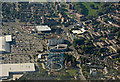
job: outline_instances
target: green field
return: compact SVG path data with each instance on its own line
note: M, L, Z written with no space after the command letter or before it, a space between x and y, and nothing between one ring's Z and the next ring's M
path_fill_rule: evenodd
M65 70L71 75L69 76L73 76L77 75L77 70L75 69L71 69L69 70Z
M103 3L102 1L102 3L88 2L82 2L80 3L73 3L74 5L74 9L77 10L78 13L83 14L86 16L95 16L99 15L97 14L101 12L102 13L106 13L107 10L107 13L110 7L110 3Z
M88 14L89 16L93 15L97 15L95 14L100 10L98 9L92 9L90 5L94 5L96 8L98 6L99 9L101 6L102 5L97 3L91 2L87 3L89 2L84 2L86 3L82 3L88 10Z

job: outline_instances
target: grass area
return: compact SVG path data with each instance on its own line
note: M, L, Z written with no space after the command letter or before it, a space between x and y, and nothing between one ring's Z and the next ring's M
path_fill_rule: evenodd
M88 14L89 16L94 15L96 15L99 10L99 8L100 8L102 3L98 4L100 3L88 2L90 3L87 2L83 2L85 3L81 3L88 9ZM98 9L94 9L90 6L93 5L94 5L95 8L98 7Z
M74 2L76 3L72 3L74 4L74 9L78 12L76 13L82 14L89 17L95 16L96 17L103 14L110 12L112 8L111 7L112 3L96 2L80 2L82 3L78 2Z
M66 72L67 72L71 75L69 76L73 76L77 75L77 70L75 69L69 69L71 70L66 70Z
M62 69L61 71L57 72L51 72L49 76L48 73L45 69L43 69L41 64L39 62L38 64L39 68L39 72L26 73L24 76L19 79L20 80L31 80L35 79L42 80L73 80L75 75L77 75L77 69L71 69L66 72L66 69Z

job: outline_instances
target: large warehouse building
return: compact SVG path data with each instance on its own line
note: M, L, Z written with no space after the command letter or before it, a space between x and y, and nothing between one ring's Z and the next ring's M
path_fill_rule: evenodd
M35 71L35 68L34 63L20 63L16 64L0 64L0 78L5 79L9 79L10 75L10 73L18 74L21 73L27 72L31 72Z
M10 52L10 43L8 43L12 41L11 35L7 35L5 36L0 36L0 52Z

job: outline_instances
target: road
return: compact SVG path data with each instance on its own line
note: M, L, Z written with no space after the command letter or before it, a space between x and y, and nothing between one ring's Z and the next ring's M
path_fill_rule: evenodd
M77 79L82 80L86 80L86 79L83 74L82 71L82 69L79 63L78 67L79 65L79 74L78 72L79 76L78 74L79 78ZM76 59L77 62L81 62L79 60L79 56L80 56L77 52L75 48L74 48L72 44L70 48L72 48L74 54L73 55ZM68 41L72 43L72 41L67 35L67 33L68 29L71 29L73 26L74 25L70 26L70 28L66 28L63 26L64 30L65 28L64 33L64 36Z

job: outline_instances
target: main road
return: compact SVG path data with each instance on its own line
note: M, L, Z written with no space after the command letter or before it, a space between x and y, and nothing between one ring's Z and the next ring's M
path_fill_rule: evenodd
M70 28L68 27L65 28L63 25L64 32L65 33L63 33L65 38L70 42L72 43L72 41L67 35L67 33L68 29L72 28L73 25L71 25ZM79 66L79 73L78 74L79 78L77 79L82 80L86 80L86 79L83 74L82 71L82 69L79 63L78 68ZM79 57L79 55L76 50L73 46L72 44L71 47L73 50L74 55L73 53L73 55L76 59L77 62L80 62Z

